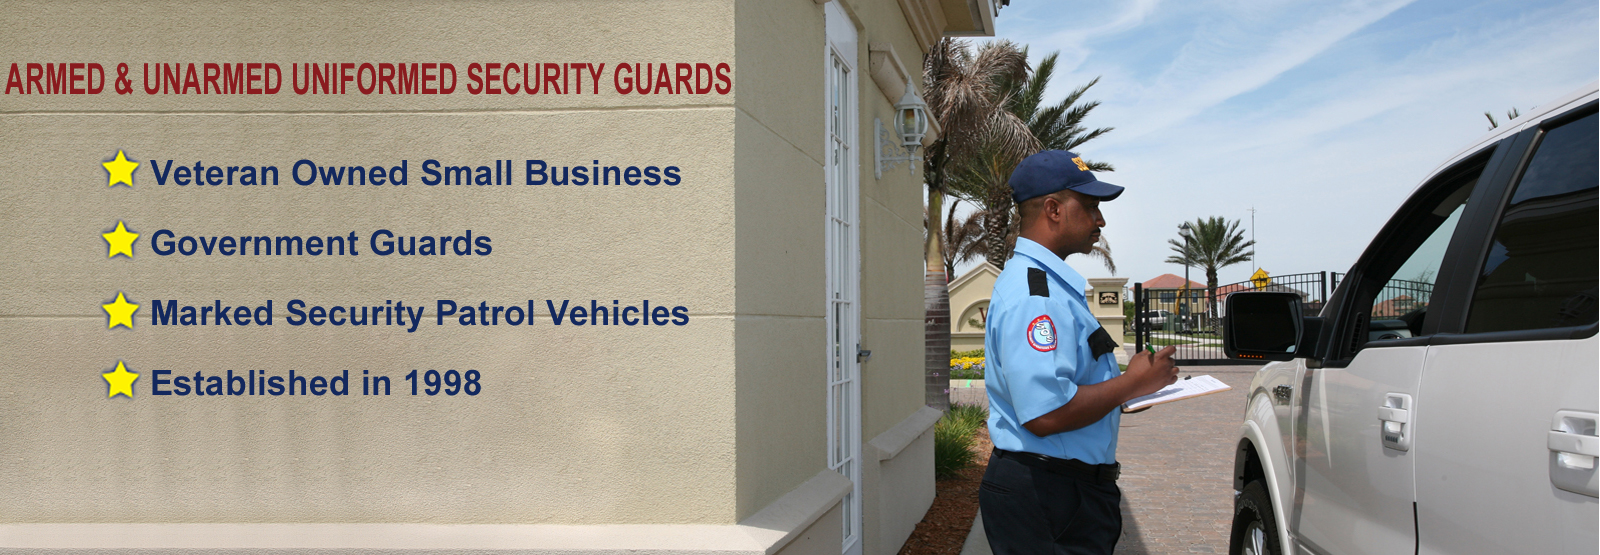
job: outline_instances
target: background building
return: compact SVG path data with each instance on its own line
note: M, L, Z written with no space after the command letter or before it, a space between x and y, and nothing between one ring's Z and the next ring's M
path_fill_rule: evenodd
M990 297L1000 270L984 261L949 283L949 291L951 314L958 316L952 321L951 340L952 351L968 351L984 348L985 327Z
M1000 270L984 261L949 283L951 313L959 317L952 322L951 342L953 351L969 351L984 348L988 305ZM1121 344L1126 317L1122 313L1125 278L1089 278L1086 299L1091 311L1102 326ZM1126 358L1126 353L1117 353L1119 359Z

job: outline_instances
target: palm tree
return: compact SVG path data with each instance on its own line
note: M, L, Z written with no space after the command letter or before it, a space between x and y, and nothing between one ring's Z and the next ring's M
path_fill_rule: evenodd
M1111 252L1108 241L1102 233L1101 238L1091 247L1091 251L1086 254L1088 257L1100 259L1108 271L1115 276L1116 268Z
M968 261L980 255L982 250L982 224L985 213L981 211L975 211L958 221L955 214L961 199L952 198L943 227L944 236L943 243L946 274L954 278L954 264Z
M1002 270L1014 244L1013 216L1014 206L1008 181L1011 172L1020 161L1032 152L1024 154L1003 151L998 145L983 144L974 152L964 158L950 181L950 189L955 195L969 199L979 206L984 214L982 244L986 261Z
M1216 322L1216 292L1218 285L1217 271L1221 268L1250 260L1253 253L1254 240L1245 240L1244 234L1239 229L1239 220L1229 221L1222 217L1213 217L1200 219L1180 225L1179 239L1169 239L1169 245L1177 255L1169 257L1165 262L1205 268L1207 283L1208 312L1212 322Z
M1100 105L1100 101L1090 101L1078 104L1083 95L1098 82L1098 77L1076 89L1057 104L1041 109L1045 90L1054 72L1060 52L1054 52L1042 58L1031 74L1009 88L1015 91L1007 100L1007 110L1026 120L1031 132L1039 141L1043 149L1072 150L1089 141L1112 131L1111 127L1091 129L1083 127L1083 121L1093 109ZM1114 167L1109 163L1086 161L1091 171L1114 171Z
M1044 93L1056 65L1059 53L1052 53L1042 59L1030 74L1003 76L997 94L1003 95L996 100L1010 113L1026 123L1029 133L1039 142L1039 150L1018 153L990 140L985 140L959 161L958 170L952 177L949 188L952 192L977 204L989 217L985 219L984 236L987 261L1001 269L1013 250L1015 228L1009 176L1017 163L1027 156L1044 149L1070 150L1113 130L1109 128L1088 129L1081 124L1091 111L1099 105L1098 101L1079 103L1086 91L1098 82L1098 78L1078 88L1057 104L1043 107ZM1102 259L1113 273L1115 268L1108 246L1098 246L1093 255ZM1114 171L1112 164L1090 161L1092 171Z
M967 261L987 253L984 236L984 227L988 212L983 210L976 210L958 223L954 218L954 208L962 200L958 197L953 197L950 214L945 223L946 236L945 240L947 273L954 274L953 264ZM1091 251L1085 254L1090 257L1099 259L1108 271L1115 275L1116 269L1108 240L1103 237L1091 247ZM1014 217L1006 233L1005 248L1008 253L1013 250L1019 233L1018 226Z
M925 248L925 400L928 405L943 410L948 408L950 333L948 278L940 221L951 160L966 155L982 137L1017 150L1037 149L1037 143L1023 123L1004 109L997 91L1004 80L1023 76L1027 70L1026 55L1009 41L990 42L973 55L967 42L946 38L935 44L924 60L924 98L930 114L941 126L941 134L927 149L924 156L924 175L928 189L927 230Z

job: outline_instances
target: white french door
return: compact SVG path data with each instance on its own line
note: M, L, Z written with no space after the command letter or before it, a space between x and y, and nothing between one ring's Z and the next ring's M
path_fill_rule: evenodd
M825 5L826 34L825 77L827 103L826 190L827 342L828 465L856 485L843 501L843 554L858 555L862 552L862 521L860 491L860 389L857 353L859 345L859 279L858 180L856 74L857 35L853 24L836 1Z

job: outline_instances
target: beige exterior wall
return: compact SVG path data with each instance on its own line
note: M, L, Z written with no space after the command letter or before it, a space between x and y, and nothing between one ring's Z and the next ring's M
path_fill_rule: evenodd
M736 67L744 68L735 105L737 165L736 218L741 221L734 263L738 289L735 321L737 353L737 514L743 516L757 511L826 467L826 383L824 223L823 10L818 4L802 2L736 2Z
M923 382L922 233L922 169L920 161L908 169L905 162L884 171L881 178L874 178L874 118L890 126L898 96L890 99L868 74L870 44L890 44L919 88L921 83L922 50L914 38L897 1L839 0L856 21L860 42L857 60L859 112L858 147L860 174L862 345L873 352L873 358L862 365L863 387L863 424L862 437L868 441L900 424L923 406Z
M738 269L739 512L743 515L760 508L826 466L824 263L824 57L823 8L815 3L750 1L736 5L740 83L757 80L762 88L743 88L737 100L738 219L752 223L739 226ZM842 2L858 33L857 75L859 188L861 345L874 353L861 367L862 441L869 441L908 420L922 406L920 354L922 347L921 262L921 166L909 172L904 164L873 178L873 118L892 121L893 103L868 74L870 43L887 43L913 58L899 60L910 71L920 71L920 49L894 2ZM865 530L873 534L881 523L897 530L919 520L928 503L906 516L904 495L923 496L921 491L901 492L900 484L911 483L931 494L931 461L926 465L903 464L888 470L887 489L863 489L864 499L883 499L893 516L864 503ZM878 476L878 460L863 450L863 476ZM899 541L880 549L897 551Z
M615 529L618 549L652 549L651 536L741 538L780 521L787 533L729 549L809 551L839 542L839 484L818 478L826 469L823 151L823 7L810 0L595 2L515 3L216 3L147 2L13 3L0 17L5 62L93 61L105 64L109 90L119 61L133 66L134 95L0 96L0 218L16 230L0 249L16 271L0 273L0 345L0 429L0 539L0 546L116 546L125 524L158 536L232 534L207 525L489 525L527 545L567 550ZM899 2L840 0L858 29L861 343L874 354L861 368L864 495L868 552L893 552L931 501L931 424L922 408L921 167L903 164L873 179L873 119L891 120L894 103L867 74L869 44L891 45L908 71L920 71L922 49ZM291 62L444 61L455 63L462 88L470 61L727 62L735 68L731 95L583 95L301 96L288 93ZM404 235L488 234L495 249L490 257L379 257L297 257L155 256L149 247L158 228L184 235L369 235L378 228ZM554 165L678 165L685 181L677 187L427 187L418 183L425 158L453 165L543 159ZM393 379L391 397L155 397L148 393L156 368L187 374L261 369L326 375L367 370ZM295 327L283 322L290 299L323 305L422 304L540 305L534 325L475 328L428 321L413 333L394 327ZM139 63L267 61L283 64L285 93L271 96L145 95L139 88ZM594 328L551 325L543 299L684 305L692 318L687 326ZM283 185L258 188L157 186L149 166L171 158L175 165L274 165ZM176 299L180 305L255 305L273 301L272 327L154 326L153 299ZM392 165L408 160L406 187L295 186L288 173L303 158L330 165ZM402 375L412 369L480 369L485 392L475 397L409 397ZM108 259L100 235L120 220L140 234L135 257ZM101 163L120 150L140 163L134 187L107 187ZM132 329L108 330L101 305L120 292L141 306ZM140 376L133 398L106 398L103 374L120 360ZM299 547L359 548L406 535L367 527L374 543L311 542Z
M10 401L0 406L0 458L14 469L0 488L0 520L8 522L150 522L727 523L735 521L735 288L734 98L715 96L441 96L435 97L152 96L5 96L3 216L21 235L0 244L5 260L26 261L26 270L0 275L0 343L23 347L0 352L0 389ZM733 61L732 9L718 2L683 2L662 8L576 2L478 6L497 14L497 24L476 20L472 6L284 5L34 4L7 9L4 44L17 61L97 61L316 60L627 60L643 52L668 60ZM423 325L414 334L390 328L150 326L150 299L254 306L270 299L281 321L292 298L323 305L369 305L391 299L432 307L436 299L512 304L545 299L651 299L691 308L692 325L655 328L554 327L543 313L536 326L483 328ZM253 368L328 374L347 369L380 371L398 382L413 367L483 371L484 394L468 398L157 398L139 381L135 398L106 399L99 376L121 360L148 381L154 369L215 372ZM257 234L458 234L467 229L494 239L489 257L155 257L148 235L163 228L194 235ZM285 172L301 157L329 164L409 164L411 185L392 189L283 185L267 190L157 186L146 161L133 188L108 188L100 163L120 149L139 160L275 165ZM686 184L673 188L425 187L416 181L427 158L477 165L499 158L681 165ZM135 259L109 259L99 235L120 220L143 234ZM100 305L120 291L142 305L133 329L107 330ZM539 24L586 19L636 21L635 30L595 42L584 27ZM121 14L138 24L108 25L108 14Z

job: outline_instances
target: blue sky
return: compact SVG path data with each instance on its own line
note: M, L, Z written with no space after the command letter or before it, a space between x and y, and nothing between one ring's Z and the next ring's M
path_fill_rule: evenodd
M1102 205L1119 276L1138 282L1166 273L1183 274L1182 266L1164 263L1179 222L1212 215L1238 220L1248 235L1254 206L1258 265L1273 274L1347 270L1396 207L1438 164L1487 133L1486 110L1503 122L1506 109L1528 110L1600 79L1600 9L1595 1L1359 0L1309 1L1147 0L1096 2L1077 0L1013 0L996 18L997 36L1029 47L1031 61L1058 50L1061 58L1048 95L1054 101L1097 76L1101 81L1084 97L1101 101L1086 123L1116 130L1079 148L1086 158L1113 163L1118 169L1099 177L1129 189L1119 200ZM1111 275L1096 261L1074 255L1067 262L1090 278ZM1245 280L1254 269L1244 263L1221 270L1221 284Z

